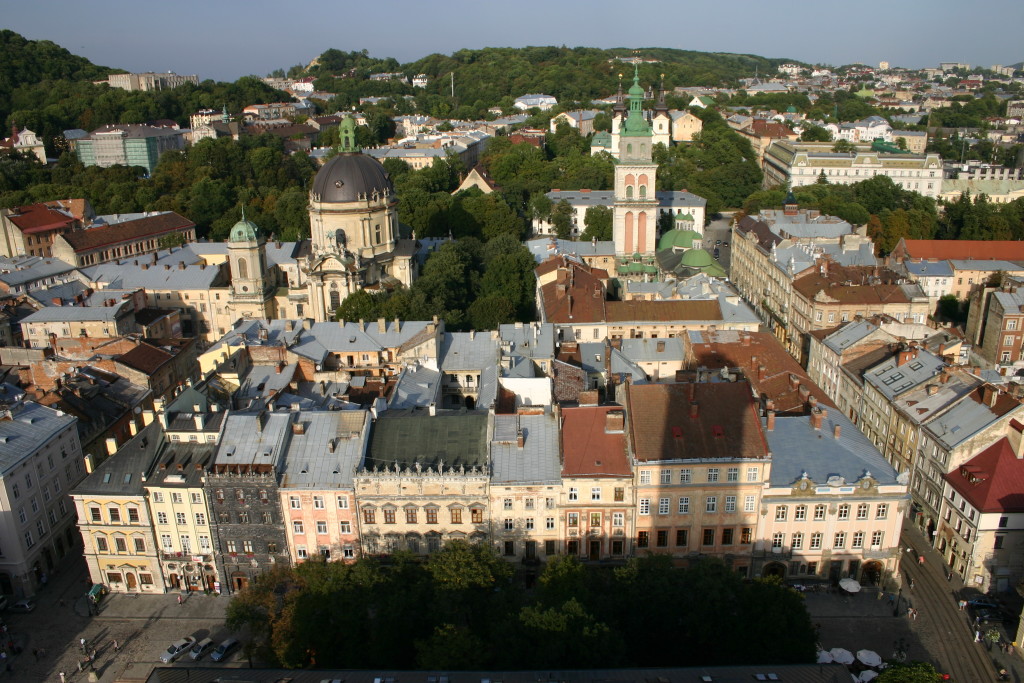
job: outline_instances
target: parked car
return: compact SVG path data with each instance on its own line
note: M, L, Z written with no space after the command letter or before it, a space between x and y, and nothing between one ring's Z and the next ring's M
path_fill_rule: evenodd
M236 639L230 638L223 641L214 651L210 657L212 661L219 662L225 659L238 647L239 643Z
M206 638L193 645L189 653L190 658L195 661L197 661L203 657L206 653L214 647L214 641L210 638Z
M1012 615L1004 610L995 608L978 608L973 611L974 616L982 624L996 624L1006 622L1013 619Z
M967 601L968 606L972 608L977 608L1000 609L1001 605L994 599L986 597L979 597Z
M187 650L195 643L195 639L190 636L186 637L172 644L159 655L159 660L164 663L171 663Z
M10 608L12 611L26 613L33 611L36 606L33 598L16 601Z

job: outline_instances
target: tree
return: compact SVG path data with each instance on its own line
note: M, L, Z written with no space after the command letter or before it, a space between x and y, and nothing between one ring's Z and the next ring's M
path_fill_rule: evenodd
M904 664L892 664L880 673L878 677L874 679L877 683L937 683L941 680L941 676L931 663L921 662L913 662Z
M856 148L855 145L847 140L841 139L836 141L832 148L832 152L837 153L850 153L855 152Z
M822 127L808 124L804 129L801 135L801 141L808 142L829 142L833 139L830 131Z
M593 206L587 208L584 220L586 227L585 231L581 234L581 240L588 240L609 241L613 239L613 213L610 208L602 206Z
M572 235L573 225L574 210L567 200L562 199L552 208L551 219L556 235L559 239L571 239Z

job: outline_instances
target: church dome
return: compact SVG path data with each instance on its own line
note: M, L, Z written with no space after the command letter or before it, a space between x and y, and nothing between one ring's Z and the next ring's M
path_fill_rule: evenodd
M361 153L345 153L336 156L328 161L316 174L311 191L314 201L328 203L342 203L358 201L362 196L371 195L375 192L382 194L393 194L394 190L389 176L381 163L375 159Z
M702 249L690 249L684 253L680 261L680 265L695 268L704 268L714 263L714 260L708 252Z
M659 250L672 249L691 249L695 243L700 244L703 238L700 234L692 230L674 229L666 232L662 237L659 243Z
M231 229L229 237L229 242L244 242L257 241L259 232L258 227L249 220L243 219L237 222Z

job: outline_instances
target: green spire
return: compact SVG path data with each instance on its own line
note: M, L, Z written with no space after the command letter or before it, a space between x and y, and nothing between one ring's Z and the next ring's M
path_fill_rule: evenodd
M635 63L633 85L628 89L629 113L623 124L620 134L628 136L651 136L652 132L650 126L643 116L642 105L644 90L639 84L638 63Z
M353 118L346 116L339 124L339 153L356 153L362 151L356 142L356 136L355 134L356 124Z

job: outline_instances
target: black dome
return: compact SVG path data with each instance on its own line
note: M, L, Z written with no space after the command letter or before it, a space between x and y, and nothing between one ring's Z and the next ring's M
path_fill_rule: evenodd
M388 174L381 163L375 159L361 153L338 154L326 163L318 172L313 182L312 193L315 201L330 203L340 203L357 201L362 195L371 195L375 192L393 194L394 190Z

